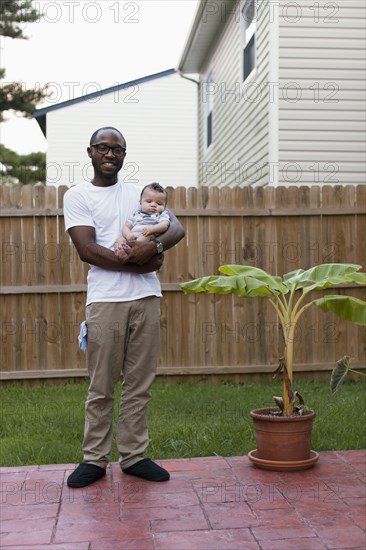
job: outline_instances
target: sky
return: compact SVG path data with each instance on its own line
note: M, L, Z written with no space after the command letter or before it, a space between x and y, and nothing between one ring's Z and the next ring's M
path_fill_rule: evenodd
M36 108L42 108L88 94L118 84L176 67L182 53L198 4L198 0L148 0L118 1L100 0L96 1L82 0L38 0L32 2L39 14L44 14L35 22L24 26L24 33L29 40L3 38L1 42L2 65L6 70L4 82L20 81L25 88L37 88L49 82L52 96ZM36 121L13 115L8 112L6 116L7 121L1 124L1 143L20 154L47 150L47 143Z

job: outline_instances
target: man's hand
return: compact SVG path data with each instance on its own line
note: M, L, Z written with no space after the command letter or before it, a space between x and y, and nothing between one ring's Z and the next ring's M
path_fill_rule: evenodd
M143 265L151 259L157 256L162 256L162 254L157 255L156 244L152 241L146 241L144 242L136 240L138 241L128 241L129 250L127 252L127 261L134 264Z
M126 239L123 237L119 237L116 241L114 245L114 252L117 258L120 260L129 261L127 260L128 256L128 252L130 248L127 244Z
M158 271L161 267L163 265L164 259L164 254L157 254L154 256L149 260L143 264L139 266L139 272L142 273L148 273L154 271Z

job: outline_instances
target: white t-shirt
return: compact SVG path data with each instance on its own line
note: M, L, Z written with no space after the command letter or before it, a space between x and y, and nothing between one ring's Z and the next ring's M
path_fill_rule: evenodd
M140 189L134 185L119 181L110 187L101 187L95 186L90 182L84 182L69 189L64 196L64 208L65 230L78 226L90 226L95 228L96 236L96 243L114 251L114 243L121 234L121 230L125 222L135 212L139 205ZM159 282L155 272L144 274L112 271L91 265L88 274L87 283L87 298L86 305L95 302L117 302L130 301L150 296L162 296Z

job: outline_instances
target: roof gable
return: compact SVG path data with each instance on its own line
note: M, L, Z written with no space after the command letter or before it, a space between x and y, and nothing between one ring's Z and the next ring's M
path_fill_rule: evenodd
M207 0L202 0L198 6L196 14L180 60L178 64L178 71L185 73L199 73L207 55L214 42L216 42L219 35L235 9L237 4L237 0L217 0L214 2Z
M177 72L174 68L147 76L141 78L100 90L69 100L60 103L36 110L32 113L35 118L41 117L51 111L64 108L74 104L95 98L99 98L103 96L123 89L141 84L171 75Z

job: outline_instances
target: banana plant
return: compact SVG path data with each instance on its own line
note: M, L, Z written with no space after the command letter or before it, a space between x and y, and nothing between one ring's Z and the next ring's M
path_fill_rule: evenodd
M311 306L317 306L325 312L330 311L342 319L361 325L366 326L366 302L351 296L328 294L318 299L309 299L309 292L317 290L324 290L332 285L352 283L362 285L366 285L366 273L358 271L363 267L356 264L348 264L332 263L317 265L307 270L299 269L287 273L281 277L273 275L257 267L238 265L223 265L218 269L222 275L206 276L180 284L185 294L197 293L232 294L245 298L266 298L276 312L282 328L284 343L284 353L280 360L278 372L283 371L283 397L274 399L285 416L292 416L297 407L294 402L299 398L301 410L303 403L301 395L293 389L293 366L295 331L300 318Z

